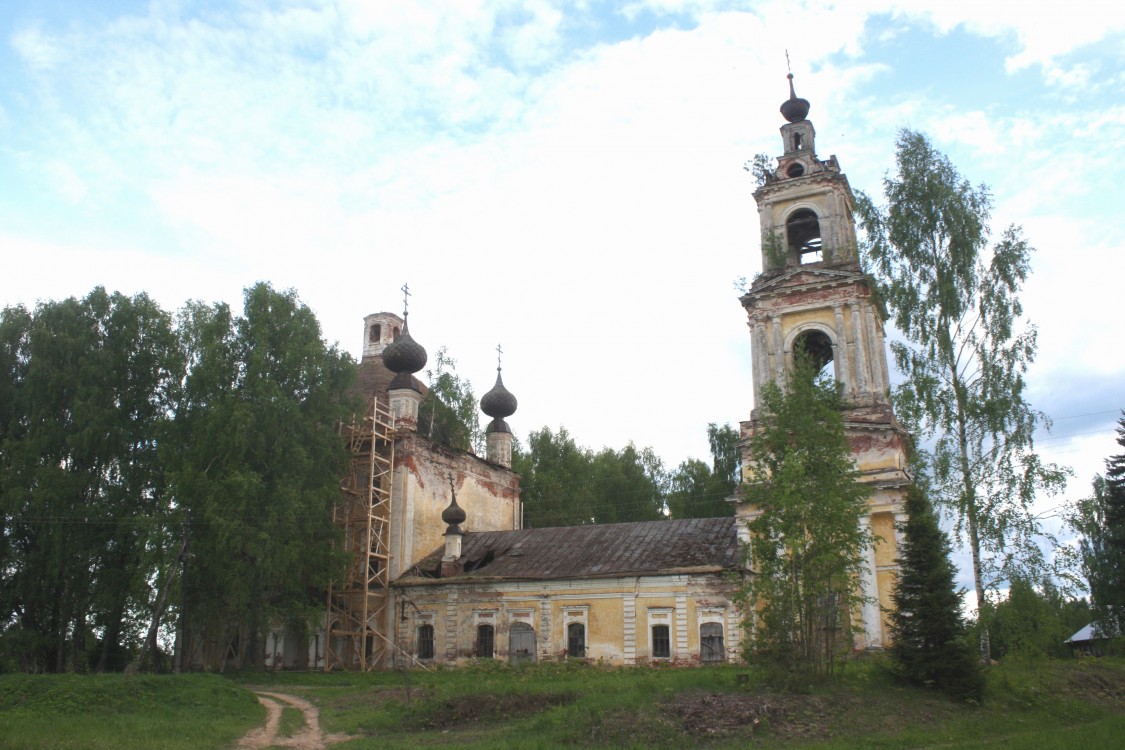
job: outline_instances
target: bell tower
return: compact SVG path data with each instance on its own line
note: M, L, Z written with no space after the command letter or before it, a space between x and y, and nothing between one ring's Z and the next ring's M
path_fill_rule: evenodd
M765 382L784 384L800 348L811 354L815 362L843 388L845 428L862 481L871 487L868 513L863 519L877 539L869 551L860 582L867 602L862 611L863 635L856 647L881 648L887 643L887 620L881 613L890 610L897 571L896 520L903 520L902 511L907 484L906 455L909 437L894 415L888 395L889 379L882 313L872 296L872 284L861 268L857 253L853 194L835 155L820 160L815 151L815 128L806 118L811 104L794 93L793 76L789 74L790 97L779 108L786 122L780 129L784 151L753 195L760 215L762 270L740 301L747 313L751 339L754 404L750 420L740 423L743 438L753 433L760 417L760 393ZM737 514L751 519L754 509L741 504Z

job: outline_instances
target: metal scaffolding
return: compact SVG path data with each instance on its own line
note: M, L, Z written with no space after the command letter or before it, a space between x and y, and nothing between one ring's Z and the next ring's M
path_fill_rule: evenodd
M389 642L383 630L387 627L390 596L389 586L390 540L394 452L394 419L388 408L375 398L364 418L342 426L341 430L352 457L351 472L341 484L341 496L334 510L334 522L343 529L343 545L349 559L347 574L342 586L328 588L324 670L343 669L366 671L386 666Z

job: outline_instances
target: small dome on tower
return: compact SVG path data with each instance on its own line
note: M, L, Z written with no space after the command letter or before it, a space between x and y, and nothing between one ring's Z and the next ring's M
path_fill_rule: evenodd
M404 321L403 327L400 335L394 342L386 346L382 353L383 363L390 370L398 374L412 374L417 372L425 366L428 360L427 351L411 337L408 328L408 323Z
M788 76L790 91L790 97L780 106L780 111L784 118L791 123L795 123L805 119L810 109L810 103L805 99L796 96L793 81L794 75L790 72Z
M457 504L455 492L453 489L453 481L450 476L451 496L451 503L443 511L440 519L450 527L447 531L454 529L466 520L467 516L466 512Z

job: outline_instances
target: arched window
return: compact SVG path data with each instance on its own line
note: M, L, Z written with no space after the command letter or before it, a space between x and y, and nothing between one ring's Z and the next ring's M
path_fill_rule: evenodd
M521 622L512 623L509 633L509 660L511 664L532 663L536 662L536 635L534 630L529 624Z
M811 209L800 209L792 214L786 222L786 232L790 256L802 264L818 262L822 260L822 249L821 234L817 216Z
M701 662L706 663L720 663L725 661L723 638L723 629L721 623L704 623L700 628Z
M834 378L835 370L833 363L834 355L832 341L824 331L814 329L801 333L794 342L794 354L796 355L802 352L809 357L816 369L818 374L830 378Z
M477 631L476 655L480 658L486 658L491 659L494 655L494 627L489 624L483 624L478 626Z
M418 658L428 660L434 658L434 626L426 623L418 627L417 634L417 654Z
M585 638L585 625L581 623L570 623L567 627L567 652L569 657L574 658L584 658L586 649Z

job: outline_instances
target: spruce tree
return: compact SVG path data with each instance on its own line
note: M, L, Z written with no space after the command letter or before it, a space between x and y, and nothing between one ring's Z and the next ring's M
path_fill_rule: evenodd
M896 610L891 614L893 642L890 651L901 676L910 682L938 689L959 700L980 700L983 688L983 676L974 650L964 638L965 628L960 612L960 596L954 587L955 571L949 557L950 546L948 538L939 527L937 517L926 494L914 486L907 494L905 508L908 519L903 527L904 539L899 559L900 575L894 598Z

